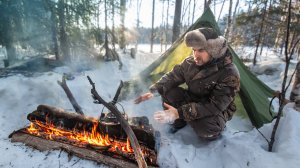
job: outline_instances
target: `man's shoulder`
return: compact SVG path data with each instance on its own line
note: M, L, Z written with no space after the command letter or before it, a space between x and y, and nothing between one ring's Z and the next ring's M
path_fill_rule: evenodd
M227 66L225 66L224 70L225 70L227 75L225 76L231 75L236 76L240 78L240 74L238 69L234 63L232 63L228 64Z

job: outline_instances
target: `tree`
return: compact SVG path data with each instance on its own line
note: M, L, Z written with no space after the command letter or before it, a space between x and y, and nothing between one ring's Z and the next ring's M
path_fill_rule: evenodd
M256 65L257 52L260 44L261 42L262 34L265 22L267 12L267 8L268 0L264 0L263 5L264 3L264 7L262 13L262 17L260 25L259 32L256 42L256 47L253 61L253 65Z
M152 20L151 35L151 39L150 52L152 53L153 52L153 48L154 34L154 20L155 6L155 0L153 0L152 9Z
M70 53L70 46L68 38L66 31L66 17L65 19L66 6L64 0L59 0L58 3L58 8L59 26L59 32L60 36L59 37L61 49L63 56L63 60L67 62L70 62L71 58Z
M4 46L6 46L5 47L7 51L7 55L8 59L7 66L14 63L15 62L17 58L15 44L18 41L17 36L17 32L22 32L22 16L23 6L21 1L11 0L1 0L0 3L0 20L1 24L0 29L0 44Z
M137 2L137 18L136 27L137 35L139 33L139 29L140 19L139 21L141 7L142 1L143 0L139 0L135 1ZM137 50L138 46L138 38L135 45L135 50Z
M285 106L285 96L287 89L286 84L287 80L287 76L289 68L290 60L293 53L289 53L288 45L289 43L290 38L290 34L291 14L292 0L289 0L289 5L287 16L287 27L286 31L285 50L285 56L286 64L284 74L284 78L282 84L281 94L279 96L279 110L277 116L272 132L271 137L269 142L268 151L272 152L273 148L273 145L275 141L275 137L278 126L282 115L284 104Z
M122 48L124 53L125 51L125 33L124 35L125 31L125 18L126 4L126 0L120 0L120 16L121 28L120 35L119 46L121 50Z
M181 14L182 0L176 0L175 6L174 17L173 28L172 43L174 43L178 38L180 34L180 28L181 24L180 22Z
M231 16L232 14L232 0L229 0L229 12L227 18L227 29L226 27L224 35L227 40L229 37L230 29L232 22Z
M58 41L57 36L58 38L57 29L57 19L56 12L57 12L55 7L51 0L47 0L46 3L46 7L50 12L51 14L50 18L51 16L51 24L52 40L53 44L51 45L53 45L52 49L54 53L56 60L60 60L59 49Z

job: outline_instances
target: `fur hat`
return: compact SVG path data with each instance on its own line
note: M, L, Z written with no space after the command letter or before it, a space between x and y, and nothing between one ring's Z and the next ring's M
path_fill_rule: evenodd
M211 28L198 28L200 29L193 30L186 33L185 37L185 41L187 46L190 47L197 49L203 49L207 51L213 58L218 58L222 57L225 53L227 49L227 43L226 39L222 36L218 36L218 34Z

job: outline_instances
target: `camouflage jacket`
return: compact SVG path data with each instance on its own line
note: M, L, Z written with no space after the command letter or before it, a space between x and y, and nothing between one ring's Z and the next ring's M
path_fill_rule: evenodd
M182 63L175 66L172 71L166 74L157 82L150 87L150 92L158 91L162 96L171 89L185 83L188 87L188 92L193 96L193 101L183 105L177 109L179 114L179 117L187 121L218 115L222 115L226 120L230 120L236 109L234 102L234 98L240 87L240 76L236 66L232 62L232 56L228 53L223 57L201 66L197 66L192 56L185 59Z

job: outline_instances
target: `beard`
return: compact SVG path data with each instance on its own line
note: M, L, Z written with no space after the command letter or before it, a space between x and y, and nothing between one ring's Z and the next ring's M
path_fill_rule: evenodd
M195 64L199 66L200 66L204 64L205 64L203 60L204 59L198 58L194 58Z

